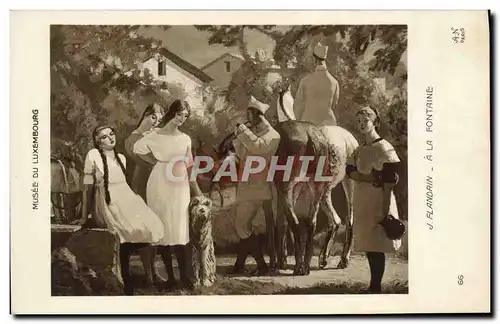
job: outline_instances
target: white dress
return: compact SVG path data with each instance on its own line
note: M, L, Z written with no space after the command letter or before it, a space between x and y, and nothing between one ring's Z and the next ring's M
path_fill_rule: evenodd
M104 165L101 156L96 148L90 150L86 156L84 170L85 175L84 180L84 184L94 184L94 177L96 180L95 186L96 192L94 203L93 209L98 210L99 214L106 226L117 233L120 238L121 243L129 242L132 243L149 243L154 244L160 240L164 234L163 225L158 216L149 208L141 197L132 191L127 182L124 174L116 159L113 151L105 151L105 153L108 169L108 189L110 196L110 203L108 206L104 199L104 183L103 185ZM118 154L125 168L126 166L126 159L122 154Z
M375 187L372 183L356 181L353 200L353 250L360 252L377 252L392 253L399 249L401 245L401 240L392 240L388 239L382 226L378 224L382 219L383 188ZM358 172L364 174L371 174L372 169L381 171L384 163L400 161L392 145L384 139L370 145L360 145L348 163L356 166ZM394 192L392 190L391 195L389 212L396 218L399 218Z
M139 154L145 154L152 153L157 162L152 171L148 180L146 193L148 204L151 208L160 218L164 226L165 234L159 244L166 245L186 245L189 241L189 214L188 209L190 201L190 194L189 177L187 173L188 167L192 165L193 158L191 152L191 138L186 134L182 133L174 135L169 135L161 134L161 130L157 130L147 134L135 143L133 149L134 153Z

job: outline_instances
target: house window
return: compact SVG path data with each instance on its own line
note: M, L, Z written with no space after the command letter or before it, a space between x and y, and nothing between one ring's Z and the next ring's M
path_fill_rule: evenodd
M230 62L228 61L223 62L225 63L225 66L226 72L230 72L231 68L230 66Z
M165 76L166 74L166 62L164 61L159 61L158 64L158 75L161 76Z

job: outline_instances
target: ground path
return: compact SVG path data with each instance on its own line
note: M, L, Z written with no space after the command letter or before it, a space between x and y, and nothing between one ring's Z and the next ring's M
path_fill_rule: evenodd
M335 269L340 257L330 257L327 269L317 270L317 257L313 257L311 273L307 276L293 276L293 257L289 257L288 261L289 265L288 269L280 272L280 276L266 277L244 276L225 276L225 272L231 268L236 258L229 256L217 257L217 272L219 276L219 283L215 286L223 286L205 290L202 294L250 294L283 293L283 291L294 291L291 293L297 293L315 290L313 293L345 293L356 292L367 287L370 278L369 269L366 258L361 255L352 255L348 269ZM383 282L386 291L403 293L408 291L408 261L393 257L388 257L386 264L386 269ZM142 272L142 266L138 258L133 258L132 267L134 272ZM256 268L253 258L247 258L247 267L250 271ZM158 260L161 275L166 276L162 263ZM319 287L325 287L318 292ZM324 291L327 287L330 291Z

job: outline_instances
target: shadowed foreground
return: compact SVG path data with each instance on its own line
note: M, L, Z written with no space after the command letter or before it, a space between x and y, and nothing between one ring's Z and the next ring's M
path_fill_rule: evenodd
M183 290L179 290L167 293L158 291L152 287L147 287L139 260L134 258L132 268L134 281L137 288L136 294L141 295L258 295L281 294L361 294L368 287L369 277L369 269L365 258L360 255L352 255L350 266L346 269L335 269L333 265L338 262L337 257L329 259L329 266L323 270L317 270L317 259L313 258L311 275L307 276L293 276L293 258L289 258L289 265L287 270L281 272L281 276L273 277L257 277L245 276L231 277L223 275L231 266L234 261L234 257L217 257L217 280L215 285L211 287L200 287L191 292ZM385 276L382 285L384 294L408 294L407 261L396 258L388 258ZM247 267L249 273L256 268L255 263L249 257ZM157 262L162 276L166 277L161 261Z

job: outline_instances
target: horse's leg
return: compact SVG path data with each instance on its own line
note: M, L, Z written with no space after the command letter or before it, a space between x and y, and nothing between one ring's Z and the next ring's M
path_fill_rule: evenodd
M210 197L211 197L213 192L214 192L216 189L220 199L220 208L223 208L224 206L224 198L221 186L220 185L218 182L212 182L210 186L209 193L210 191Z
M324 212L327 216L328 221L327 224L327 229L324 244L320 253L318 260L318 265L320 269L325 268L328 263L327 260L330 254L330 250L339 227L341 222L341 220L333 205L331 196L333 188L333 184L329 184L321 200L321 207Z
M346 176L342 181L342 185L344 192L346 196L347 204L346 231L344 246L341 258L338 267L342 269L347 267L349 263L350 255L352 250L353 236L353 205L354 185L354 181Z
M219 189L218 193L219 191L220 201L220 207L223 208L224 206L224 198L223 191L220 187L219 185Z
M303 257L301 241L300 225L298 217L294 210L294 191L296 186L301 184L295 177L288 185L285 200L285 208L287 216L288 224L293 232L295 247L295 260L294 275L301 275L303 267Z
M284 246L287 229L286 220L286 213L287 213L285 205L286 205L285 198L286 200L285 190L285 186L281 185L277 186L277 212L275 225L276 235L275 237L276 241L276 246L277 266L279 269L286 270L286 263L285 246Z
M270 261L269 266L271 271L277 270L277 261L275 241L275 231L276 227L273 210L272 200L266 200L263 204L263 208L266 224L267 240L268 250Z
M287 255L290 256L294 255L294 242L293 233L287 223L286 226L286 241L287 251Z
M325 186L322 182L318 184L310 184L311 196L311 206L307 220L306 229L305 255L304 256L304 274L307 275L310 273L310 265L312 257L313 251L313 238L315 233L317 221L317 216L319 209L321 199Z
M284 239L286 243L286 250L287 256L291 256L295 254L295 244L294 235L291 226L289 226L286 222L285 225L285 235ZM294 189L293 194L293 206L295 207L302 192L304 187L303 185L300 185Z

